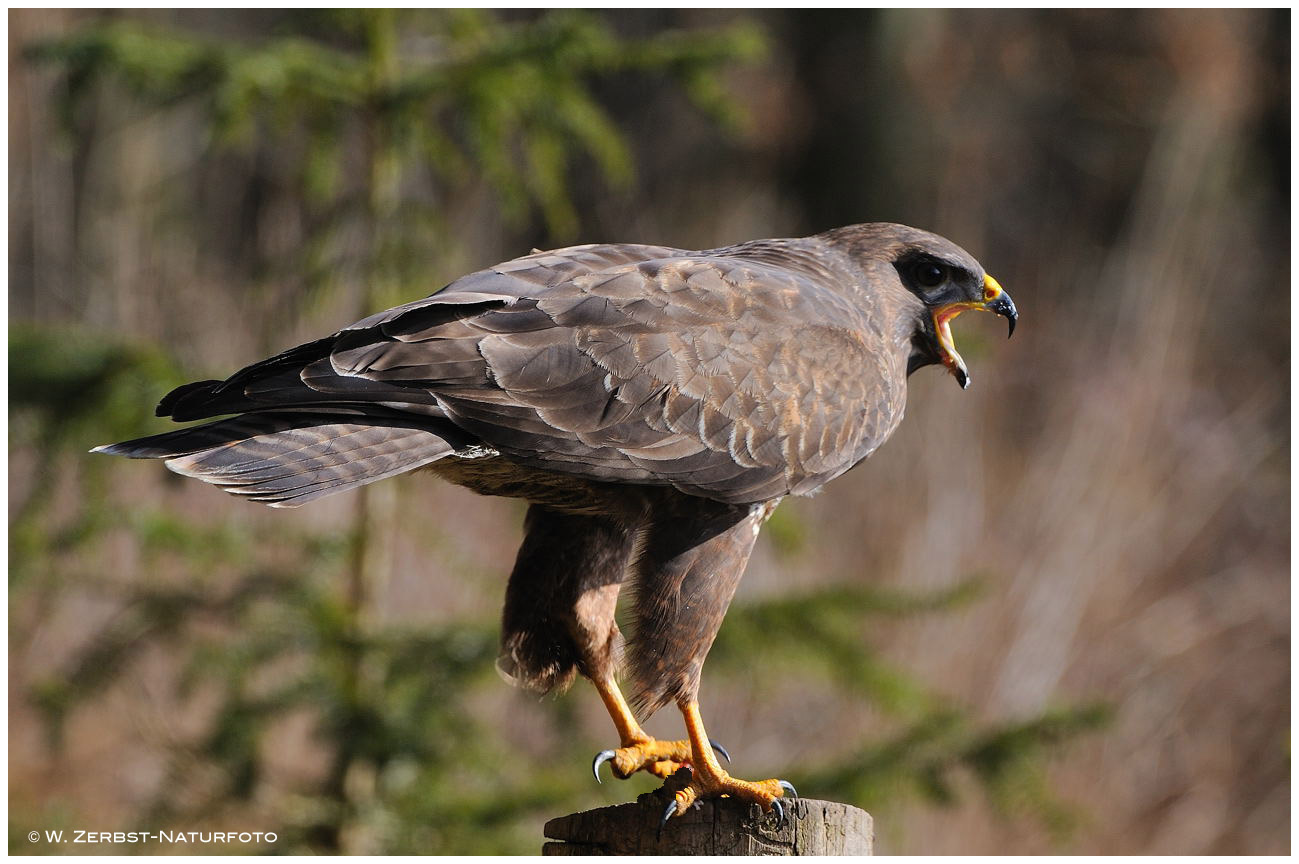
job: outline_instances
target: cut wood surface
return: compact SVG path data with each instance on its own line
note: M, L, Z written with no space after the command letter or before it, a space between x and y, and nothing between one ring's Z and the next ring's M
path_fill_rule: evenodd
M657 792L642 794L637 802L586 811L552 819L545 826L544 855L626 855L649 854L690 855L863 855L873 853L873 824L871 814L847 804L809 799L784 799L786 820L780 825L776 812L763 813L759 806L728 798L703 801L659 829L659 822L667 800Z

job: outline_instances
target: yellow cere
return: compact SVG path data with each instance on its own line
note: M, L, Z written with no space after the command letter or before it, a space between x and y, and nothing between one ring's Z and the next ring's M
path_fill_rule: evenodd
M984 282L984 289L983 296L985 302L990 302L998 297L1004 291L995 278L985 273Z

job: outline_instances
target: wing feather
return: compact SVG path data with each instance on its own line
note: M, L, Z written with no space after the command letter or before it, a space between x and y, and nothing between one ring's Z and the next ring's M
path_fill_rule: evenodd
M454 424L470 439L528 466L613 482L661 484L726 502L749 503L789 493L812 491L876 448L900 418L906 358L886 341L883 316L860 296L844 296L854 274L832 270L834 257L812 239L700 252L641 246L584 246L532 254L465 277L430 297L370 316L326 339L309 343L247 368L223 382L199 382L168 395L159 409L182 420L243 411L328 410L361 418L399 416ZM348 476L323 451L366 461L366 479L401 470L400 448L422 439L418 431L383 429L395 449L342 423L325 444L300 431L276 433L274 468L258 469L257 441L235 462L215 451L177 457L175 467L216 477L266 500L299 500L348 482Z
M463 278L438 295L350 327L366 338L351 338L330 355L335 370L382 385L428 389L449 418L507 456L531 466L582 475L582 457L599 464L588 476L670 485L724 501L747 503L750 495L812 489L845 470L888 435L900 414L905 367L878 359L889 352L882 322L872 320L870 305L843 296L840 284L852 280L809 261L816 257L807 250L782 259L767 248L694 253L652 247L576 247L523 257Z

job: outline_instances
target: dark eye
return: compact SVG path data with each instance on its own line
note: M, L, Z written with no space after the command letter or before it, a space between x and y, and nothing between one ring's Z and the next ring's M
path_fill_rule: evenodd
M927 288L937 287L946 281L948 275L946 267L933 262L924 261L917 264L913 272L914 278L918 285Z

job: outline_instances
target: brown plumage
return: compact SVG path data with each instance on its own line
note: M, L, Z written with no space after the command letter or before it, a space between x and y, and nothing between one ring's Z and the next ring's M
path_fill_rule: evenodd
M237 413L233 418L99 449L108 453L167 460L168 468L272 506L292 506L420 466L479 493L528 499L526 536L507 588L500 667L513 681L541 691L568 684L578 671L596 683L624 738L616 774L644 768L662 774L690 762L702 776L698 794L747 794L767 806L781 791L721 787L712 753L700 753L691 713L704 661L763 523L784 495L809 495L880 447L901 421L909 372L942 361L965 385L966 369L951 345L947 322L965 308L987 308L1015 321L1015 306L969 254L936 235L894 224L866 224L799 239L760 240L703 252L641 245L588 245L531 254L463 277L433 296L371 316L341 331L248 367L228 379L187 384L164 397L157 413L183 421ZM613 613L621 584L629 579L633 594L635 630L625 656L636 702L648 713L673 700L686 710L693 746L655 757L613 684L620 640Z

